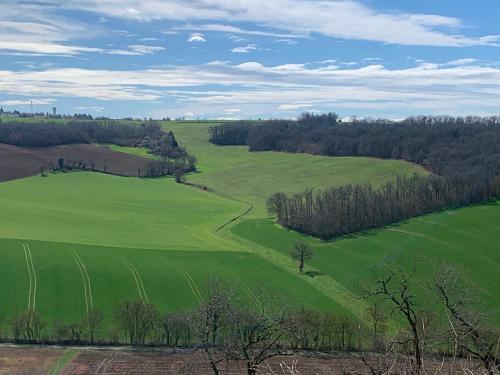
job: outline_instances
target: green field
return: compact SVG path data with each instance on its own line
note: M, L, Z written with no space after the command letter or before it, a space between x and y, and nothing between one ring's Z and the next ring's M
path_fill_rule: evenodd
M421 264L415 287L421 293L431 298L426 292L430 287L429 276L444 264L453 264L464 273L470 286L489 311L495 311L500 305L500 258L498 257L500 240L500 203L483 205L448 211L424 216L382 229L370 231L329 242L323 242L280 228L270 220L260 219L243 221L233 227L232 232L237 235L283 254L293 247L294 242L300 239L308 241L314 250L315 256L307 269L316 271L339 282L355 294L368 287L373 279L381 270L395 265L412 265L416 255L420 258ZM496 310L496 321L500 322L500 316Z
M119 177L87 172L72 173L51 175L47 178L35 177L0 184L0 199L2 210L2 216L0 228L0 238L12 238L51 241L119 247L188 250L235 250L239 247L223 237L216 234L214 229L224 224L228 219L244 211L244 205L212 195L197 189L177 184L172 178L156 179L144 179Z
M499 269L500 206L492 204L430 215L388 228L329 243L307 238L313 245L317 255L308 267L320 274L314 278L298 274L295 263L288 258L288 251L296 239L305 237L279 228L266 216L265 201L274 191L297 192L309 187L322 188L347 183L364 182L381 183L394 178L398 174L427 173L415 165L398 161L363 158L332 158L298 154L272 153L249 153L245 147L218 147L208 143L207 124L165 122L164 129L173 130L180 144L199 159L199 171L188 176L188 182L209 186L210 192L177 183L171 178L154 179L126 178L87 172L61 173L44 178L34 177L0 184L0 299L0 316L8 316L16 311L24 311L35 299L36 309L47 321L59 320L69 322L80 319L90 304L108 316L106 327L111 326L111 318L118 303L126 299L145 297L164 311L184 311L197 304L207 279L216 275L242 285L242 298L255 299L255 290L263 286L294 304L317 310L330 310L339 313L352 313L361 318L367 305L359 298L359 286L367 282L377 264L387 259L407 259L415 252L435 262L446 261L465 268L471 282L491 308L500 306L500 276L494 272ZM145 150L113 147L119 151L140 154ZM36 294L33 288L34 274L37 282Z
M197 157L199 173L192 174L187 179L192 182L209 186L218 194L253 205L251 217L266 217L265 202L269 196L278 191L290 193L298 192L308 188L322 188L351 183L382 183L394 178L397 174L426 174L424 170L412 164L400 161L365 158L333 158L303 154L294 154L271 152L250 153L245 146L216 146L208 142L208 128L213 124L199 123L172 123L168 122L163 125L165 129L172 130L182 146Z

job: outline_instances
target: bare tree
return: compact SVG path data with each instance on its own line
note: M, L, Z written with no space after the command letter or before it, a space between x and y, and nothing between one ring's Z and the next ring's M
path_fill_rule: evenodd
M388 303L392 308L392 313L397 313L402 316L410 333L409 337L405 335L399 343L405 345L410 344L415 360L415 373L418 374L422 373L423 367L423 335L420 324L423 318L420 315L416 301L416 297L411 287L412 281L415 274L418 262L415 260L412 270L408 272L401 270L396 272L392 270L388 270L388 275L379 277L375 281L375 286L373 290L367 292L367 296L375 297L378 301Z
M86 318L87 330L91 344L94 345L95 341L95 334L103 319L102 315L97 309L91 308L86 315Z
M244 362L246 366L248 375L255 375L261 364L270 358L282 355L292 355L296 351L289 348L290 339L288 336L292 334L294 329L290 327L286 305L282 303L278 303L272 298L266 296L255 301L252 305L247 308L238 308L231 311L231 334L229 338L228 350L232 359Z
M303 241L297 241L294 245L294 249L292 250L290 254L292 258L293 259L297 261L299 266L299 272L302 273L304 268L305 262L307 260L311 259L313 256L313 252L311 248L307 242Z
M500 372L500 332L488 323L488 317L477 310L478 300L476 294L464 281L463 275L457 270L450 266L445 266L438 270L435 274L433 282L434 289L440 301L443 305L450 325L448 340L455 343L455 356L458 349L467 353L480 360L488 375Z
M123 330L130 344L134 346L144 346L147 336L153 328L153 326L157 313L156 308L152 305L143 300L134 300L132 301L124 301L119 307L116 313L116 319L119 325Z
M191 324L200 342L201 348L205 356L208 360L214 375L219 375L219 365L228 358L227 351L227 342L224 342L223 334L227 327L229 320L232 300L234 296L233 289L227 284L216 278L207 282L206 295L199 308L194 311L191 318Z
M380 305L379 301L377 301L367 308L365 315L371 327L372 345L372 349L376 352L380 351L383 347L383 343L385 342L385 337L387 329L387 322L388 320L383 310Z

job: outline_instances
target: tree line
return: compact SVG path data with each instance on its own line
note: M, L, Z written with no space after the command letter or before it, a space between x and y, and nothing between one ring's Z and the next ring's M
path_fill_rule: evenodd
M373 120L354 120L348 123L339 122L335 115L316 115L305 114L298 121L286 120L272 120L259 124L250 124L246 122L229 123L213 127L209 129L210 141L215 144L248 145L250 151L277 151L314 154L330 156L361 156L404 160L422 165L439 175L447 176L468 173L481 176L499 175L500 171L500 154L498 147L500 140L500 117L467 117L427 116L411 117L399 122L381 119Z
M4 143L22 147L47 147L68 144L82 143L86 144L93 143L110 143L125 146L133 146L145 137L160 137L165 133L158 124L151 122L145 122L135 125L124 123L118 120L109 120L103 121L89 120L87 121L69 121L63 124L53 123L41 121L19 122L15 121L7 122L0 122L0 143Z
M479 181L471 177L462 179L448 179L433 175L425 177L414 175L410 177L398 176L395 182L389 182L379 187L366 184L347 185L323 190L307 190L295 194L275 193L267 201L267 210L277 218L278 223L288 228L324 239L328 239L338 236L374 228L401 221L424 214L444 209L455 208L477 203L500 196L500 178L490 181Z
M279 193L270 198L268 207L278 216L278 221L289 228L326 238L383 225L425 213L450 207L457 207L479 202L500 196L498 188L500 181L500 117L472 117L426 116L412 117L399 122L387 120L356 120L343 124L334 114L322 115L305 114L297 120L271 120L259 125L244 123L230 123L210 128L210 142L217 144L231 144L248 145L250 151L277 151L316 154L330 156L359 156L406 160L421 165L440 177L416 178L401 178L396 182L379 188L369 185L345 186L320 192L307 191L290 197Z
M0 331L2 339L22 343L34 343L74 345L110 345L127 344L135 347L156 346L197 348L202 351L215 375L231 360L245 364L249 375L254 375L262 364L269 358L294 354L299 351L356 352L373 374L390 374L389 368L397 363L415 374L423 374L426 358L445 358L453 365L457 359L469 358L476 366L482 366L488 375L498 373L500 368L499 348L500 332L489 317L480 310L477 295L464 275L450 266L439 266L425 286L432 304L422 305L416 297L416 288L423 288L416 276L421 261L415 260L410 267L399 268L392 265L377 273L361 291L367 307L362 319L329 312L297 308L262 288L246 300L241 298L241 292L236 285L214 277L207 282L198 305L186 312L161 314L156 306L144 300L128 300L120 304L112 317L104 317L97 309L90 309L79 322L67 323L56 321L49 325L34 311L13 314L9 319L0 320L0 326L11 328ZM107 332L102 328L106 318L114 323Z
M102 121L69 121L64 124L41 122L14 122L0 123L0 143L8 144L17 146L38 148L71 144L86 144L99 143L114 144L122 146L139 147L147 149L151 154L159 156L161 160L148 162L147 167L137 173L143 177L156 177L168 175L174 175L178 181L182 183L184 173L195 171L197 159L178 144L173 131L165 132L155 121L145 121L138 124L130 124L117 120L104 120ZM70 160L59 159L58 166L54 166L53 170L84 169L95 170L91 164L74 158Z

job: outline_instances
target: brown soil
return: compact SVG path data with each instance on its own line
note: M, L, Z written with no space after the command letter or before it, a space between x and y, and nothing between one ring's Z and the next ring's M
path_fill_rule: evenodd
M40 168L50 169L57 166L59 158L63 158L66 164L81 161L85 164L85 169L91 169L93 164L93 170L121 176L133 177L137 177L140 169L144 171L151 160L138 156L110 150L102 146L83 144L67 145L43 148L26 148L8 145L4 144L0 144L0 182L28 177L40 174Z
M65 375L88 375L92 374L109 375L211 375L212 371L202 353L198 351L184 350L133 351L106 349L81 349L58 374ZM301 354L296 356L276 358L272 359L257 372L261 375L317 375L370 374L360 359L347 355ZM64 349L53 348L7 347L0 347L0 375L7 374L49 374L56 364ZM462 368L471 368L472 366L464 364L458 364L455 372L451 371L450 366L440 361L426 360L426 374L463 374ZM220 365L221 375L242 375L246 374L243 363L232 363L228 365L224 363ZM407 373L400 363L393 367L391 374L403 374ZM480 368L466 373L471 374L483 374ZM290 372L289 368L294 368L295 372Z
M56 364L60 356L63 351L54 349L33 349L9 347L2 347L0 350L0 375L44 375L49 374Z

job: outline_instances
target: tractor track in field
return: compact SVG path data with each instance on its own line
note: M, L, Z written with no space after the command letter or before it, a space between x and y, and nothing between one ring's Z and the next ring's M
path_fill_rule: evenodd
M28 307L27 311L31 314L35 313L36 303L37 281L36 271L35 271L32 257L31 250L28 243L23 243L22 245L25 253L25 257L30 281L29 286Z
M138 292L141 299L149 303L149 299L145 289L144 284L140 275L136 268L129 262L126 259L122 258L122 261L127 267L130 271L135 281Z
M93 299L91 286L91 282L86 268L77 251L73 248L71 252L76 263L80 271L82 278L84 290L84 294L87 314L93 309Z
M183 275L192 292L196 299L197 299L198 303L202 303L203 299L203 298L196 284L189 273L187 271L183 270L182 271Z

